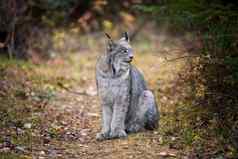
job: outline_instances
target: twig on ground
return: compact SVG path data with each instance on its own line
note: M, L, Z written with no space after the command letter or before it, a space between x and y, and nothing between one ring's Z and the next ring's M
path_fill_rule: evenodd
M74 91L66 87L61 83L58 83L58 87L59 86L68 92L74 94L80 95L89 96L89 94L87 92L83 91L82 92Z
M183 56L171 59L167 59L169 58L165 57L166 62L170 62L175 61L181 59L187 58L200 57L198 55L196 56L192 56L186 55L188 56Z

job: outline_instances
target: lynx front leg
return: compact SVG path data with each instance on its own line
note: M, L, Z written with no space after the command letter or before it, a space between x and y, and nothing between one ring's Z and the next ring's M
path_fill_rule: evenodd
M112 117L112 108L110 106L104 105L102 107L102 118L103 116L102 123L102 128L101 132L96 135L96 139L99 140L104 140L109 138L110 133L110 129Z
M111 126L110 138L120 138L127 137L127 135L125 131L125 120L129 104L129 99L128 97L124 97L124 99L118 100L119 101L115 103L113 111L113 115L112 119Z

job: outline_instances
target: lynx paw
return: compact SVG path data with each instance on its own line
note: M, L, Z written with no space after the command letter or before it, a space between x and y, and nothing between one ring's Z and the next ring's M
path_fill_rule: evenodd
M109 138L109 133L105 132L99 132L101 133L97 133L96 138L96 140L100 141L105 140Z
M127 130L128 133L134 133L138 132L142 129L140 125L138 124L133 124L135 125L131 125Z
M127 136L126 132L123 130L119 130L115 131L112 131L110 134L110 138L126 138Z

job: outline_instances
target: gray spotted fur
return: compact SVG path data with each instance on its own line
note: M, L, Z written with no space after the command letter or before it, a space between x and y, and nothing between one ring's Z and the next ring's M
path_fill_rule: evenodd
M152 130L158 127L159 114L158 111L154 96L151 91L147 90L147 87L142 74L135 67L130 64L133 55L132 51L127 34L117 42L112 41L108 35L109 40L108 47L106 53L101 56L98 60L96 66L96 79L98 92L101 103L102 109L102 131L96 135L97 140L101 140L115 138L119 138L126 137L128 133L137 132L146 129Z

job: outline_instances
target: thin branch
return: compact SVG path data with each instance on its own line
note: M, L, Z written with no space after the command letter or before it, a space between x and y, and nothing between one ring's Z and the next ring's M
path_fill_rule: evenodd
M89 96L89 94L87 92L83 91L82 92L74 91L66 87L61 83L58 83L58 87L59 86L68 92L74 94L80 95Z
M167 57L164 59L168 62L170 62L182 59L187 58L200 57L197 55L198 56L194 56L196 55L192 56L186 55L188 56L183 56L171 59L167 59Z
M143 19L141 23L139 25L134 31L131 35L130 38L131 42L134 38L135 40L135 38L140 31L147 25L147 20Z

